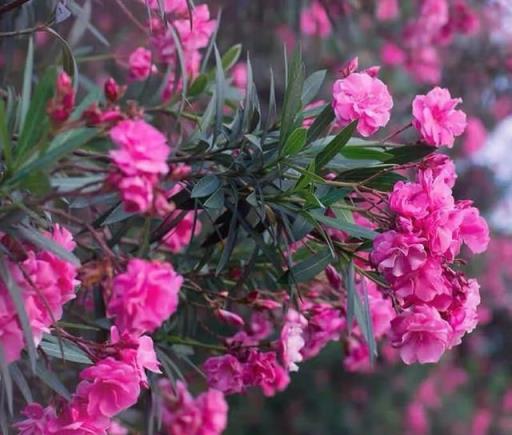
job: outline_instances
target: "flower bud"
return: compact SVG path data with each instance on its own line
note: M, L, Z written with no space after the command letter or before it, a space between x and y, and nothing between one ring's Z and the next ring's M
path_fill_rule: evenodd
M344 77L347 77L358 69L359 64L358 62L358 58L357 56L347 62L340 70L340 74Z

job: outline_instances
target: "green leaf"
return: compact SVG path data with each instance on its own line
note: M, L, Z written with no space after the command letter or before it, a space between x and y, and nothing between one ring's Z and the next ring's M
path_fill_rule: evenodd
M375 160L383 162L393 158L393 154L379 150L366 148L362 147L352 146L345 146L341 151L341 153L344 157L355 160Z
M300 49L296 49L290 65L289 65L287 77L287 85L285 93L282 111L281 120L280 143L284 144L293 130L297 114L302 111L302 95L304 80L305 70Z
M29 174L35 171L44 170L55 163L67 154L75 150L84 146L98 134L98 130L93 128L79 128L61 134L54 139L48 151L39 156L36 160L33 160L16 172L12 177L7 180L7 184L14 185Z
M34 45L33 38L31 35L28 39L28 46L24 72L22 92L20 106L20 130L23 130L25 123L31 100L32 88L33 69L34 55Z
M325 79L327 71L325 70L321 70L313 73L305 80L303 90L302 97L302 101L304 105L309 104L316 96L320 90Z
M219 188L203 203L203 207L214 210L223 208L224 202L224 196L223 192L221 188Z
M217 176L213 175L207 175L199 180L192 190L191 194L191 198L199 198L207 196L213 193L219 188L220 184L220 180Z
M313 255L308 256L305 260L298 263L291 268L280 280L280 282L286 282L290 285L297 283L307 282L313 279L327 267L327 265L331 263L333 259L330 249L326 248Z
M190 87L188 91L188 96L191 97L195 97L203 93L208 85L208 81L209 81L207 76L203 74L201 74L194 80Z
M57 32L53 29L49 27L45 27L44 30L45 31L53 36L58 39L62 47L62 63L64 71L72 78L76 90L78 83L78 70L77 63L73 54L71 48L66 40Z
M6 359L6 351L0 343L0 365L1 383L4 387L5 393L6 395L8 408L11 415L13 414L13 390L12 379L9 370L9 366Z
M67 361L76 363L89 365L93 364L89 357L78 347L66 341L61 341L62 349L57 341L57 337L46 336L44 340L41 342L40 346L45 353L50 356Z
M80 266L80 261L73 253L68 251L60 245L49 238L44 236L38 231L29 226L19 225L11 229L18 237L29 242L45 251L49 251L66 261L76 266Z
M45 74L37 85L29 107L25 122L15 149L15 164L18 166L23 163L25 158L33 153L37 149L37 145L41 139L47 134L49 127L49 121L46 112L47 101L52 97L54 91L56 72L50 68Z
M307 129L300 127L302 128L298 128L292 132L286 141L282 149L281 148L281 153L283 156L294 155L300 152L306 143Z
M7 115L5 109L5 103L3 99L0 99L0 149L2 152L3 157L8 167L11 165L12 157L12 144L10 139L10 135L8 127L8 122Z
M315 119L313 123L308 130L308 134L307 141L308 144L314 141L319 138L322 133L326 130L333 121L335 117L334 112L330 104L328 104L322 111L319 116Z
M23 397L26 403L32 403L33 399L31 391L26 379L21 371L15 363L11 363L9 367L9 371L13 381L17 386Z
M216 103L215 118L215 138L221 133L222 129L222 124L224 113L224 105L225 97L224 93L225 89L225 77L221 61L219 52L215 44L214 49L216 64L215 87L215 99Z
M341 150L345 146L352 136L357 124L357 121L354 121L346 127L328 144L325 147L315 158L316 164L316 168L317 172L330 162Z
M422 159L435 151L435 147L424 145L412 145L408 146L397 147L386 151L386 153L391 155L391 159L387 163L404 164Z
M323 224L336 229L341 230L356 238L366 239L373 240L378 234L377 232L361 226L347 222L339 218L335 219L324 215L324 210L315 210L310 212L310 216L315 220Z
M36 374L45 384L62 397L69 401L71 400L71 395L67 389L54 372L47 370L39 361L36 367Z
M15 307L18 318L21 325L31 364L32 370L35 370L36 360L36 350L31 326L24 306L24 302L21 295L22 291L14 280L7 266L5 258L0 258L0 277L4 284Z
M242 44L236 44L227 50L222 57L221 61L222 65L224 71L228 71L236 64L240 57L242 49Z

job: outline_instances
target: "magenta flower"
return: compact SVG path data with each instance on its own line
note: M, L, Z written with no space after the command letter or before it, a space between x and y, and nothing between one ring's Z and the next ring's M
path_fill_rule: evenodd
M130 54L128 62L129 64L129 75L132 80L141 81L146 80L150 75L153 69L152 58L151 52L143 47L140 47Z
M300 17L300 27L302 34L310 36L317 36L321 38L328 38L332 31L331 22L326 11L320 2L314 0L310 6L302 10Z
M203 365L203 369L206 375L208 382L208 386L227 394L241 393L245 387L243 380L243 364L234 356L226 353L226 355L208 358Z
M153 332L177 310L179 291L183 281L182 277L175 272L171 264L158 261L149 261L138 259L131 259L128 264L126 272L119 274L114 278L112 286L112 294L107 307L107 315L114 320L121 332L128 331L135 333Z
M97 416L110 418L123 410L132 406L137 402L140 392L139 377L136 368L132 365L109 357L100 361L94 365L82 371L80 375L81 381L77 388L76 394L76 398L83 399L87 404L87 412L91 418Z
M346 125L353 121L358 121L357 126L357 130L362 136L367 137L375 133L380 127L384 127L388 122L390 118L390 112L393 106L393 100L386 85L379 79L364 73L352 73L348 77L335 81L333 88L333 100L332 104L337 120L340 125Z
M396 19L399 15L399 11L400 13L399 7L398 0L377 0L376 11L376 16L378 20L383 21L390 21Z
M426 305L415 305L411 310L405 311L394 319L391 323L392 327L392 344L400 349L400 355L403 361L407 364L411 364L417 361L420 363L437 363L448 346L452 329L449 323L442 319L439 312L433 307Z
M454 109L463 100L459 98L453 99L448 90L437 87L425 95L420 95L416 96L413 102L413 125L419 132L422 138L427 144L438 147L443 146L452 147L454 143L455 137L460 136L464 131L466 127L466 115L463 111Z

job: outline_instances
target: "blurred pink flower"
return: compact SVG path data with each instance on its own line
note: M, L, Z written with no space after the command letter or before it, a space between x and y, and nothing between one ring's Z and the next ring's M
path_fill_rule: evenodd
M399 7L398 0L377 0L376 9L376 16L378 20L383 21L390 21L396 19L399 15L400 10Z
M326 11L319 1L313 0L309 7L302 10L300 17L300 25L301 31L304 35L313 36L317 36L323 38L328 38L332 30L330 21Z
M478 118L474 117L468 117L466 130L464 135L463 150L466 155L469 156L473 154L484 146L487 136L487 130L484 125L482 121Z
M150 75L153 69L151 52L143 47L140 47L130 54L128 62L129 62L129 75L132 80L141 81L146 80Z

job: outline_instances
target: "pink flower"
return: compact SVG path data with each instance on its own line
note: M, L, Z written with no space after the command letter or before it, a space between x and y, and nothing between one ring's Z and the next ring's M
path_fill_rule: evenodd
M126 89L126 86L121 86L111 77L105 81L104 86L104 94L109 103L115 103L124 93Z
M51 407L43 408L40 404L34 403L26 405L21 413L27 418L13 425L13 427L18 430L18 435L48 435L48 424L50 420L55 417L55 410Z
M14 307L6 291L2 288L0 302L0 345L2 346L5 360L8 364L19 359L24 346L24 339L21 327L18 323L16 312Z
M305 341L303 337L304 331L308 323L305 317L301 314L293 309L289 309L286 315L285 322L280 335L280 346L282 358L285 367L290 371L298 371L297 363L302 361L303 357L300 353L305 344Z
M152 71L153 66L151 60L152 56L150 51L142 47L140 47L130 54L128 62L129 62L129 75L132 80L140 81L144 80L148 78Z
M467 127L465 133L463 145L463 150L466 155L469 156L473 154L484 146L487 136L487 131L482 121L475 117L469 117L467 123Z
M373 282L363 277L362 283L364 282L366 286L370 314L372 322L373 332L374 336L378 339L388 333L391 325L391 321L396 317L396 314L390 299L384 298L382 292L377 289L377 285Z
M422 184L398 181L393 187L393 190L389 198L389 206L391 210L403 217L419 219L426 217L429 211L428 206L429 202L428 193Z
M365 339L358 334L348 338L345 351L346 353L343 361L343 365L346 370L350 372L356 372L367 373L371 371L370 354L368 346L364 340Z
M209 387L221 391L225 394L230 394L239 393L243 391L245 387L243 380L243 371L244 367L236 357L229 354L221 356L208 358L202 366L207 378Z
M417 402L413 402L408 405L406 412L406 435L427 435L429 432L429 426L427 414L425 408L421 403Z
M241 327L245 325L245 323L242 317L237 314L227 310L221 309L219 309L215 311L215 313L216 317L226 324L236 327Z
M459 99L452 99L448 90L436 87L426 95L420 95L416 96L413 102L413 125L420 133L423 140L428 144L438 147L442 145L452 147L454 142L454 138L462 134L466 126L466 117L465 113L454 108L463 100Z
M163 241L166 246L174 253L179 253L190 244L193 235L197 235L201 232L202 226L200 221L196 216L194 210L185 214L181 220L164 236Z
M327 103L323 100L319 100L311 103L305 106L304 109L305 112L315 109L317 109L325 105ZM310 128L313 123L315 119L315 115L311 116L304 115L303 127L306 128Z
M434 308L427 305L414 305L411 310L405 311L394 319L391 323L392 327L392 342L393 346L399 348L402 360L407 364L411 364L417 361L420 363L437 363L448 346L450 335L452 331L449 323L442 319L438 311Z
M242 62L238 62L233 68L231 73L233 85L240 90L245 92L247 86L248 76L247 64Z
M153 189L155 182L155 177L149 176L128 176L126 177L119 177L119 181L116 183L121 193L121 197L126 211L135 213L148 211L154 203L154 193ZM112 177L111 180L115 180L118 177Z
M396 66L404 64L406 62L407 56L404 50L402 50L399 46L391 42L387 42L381 47L380 56L383 64L392 66Z
M177 13L181 14L188 13L188 9L187 0L163 0L162 4L163 4L165 12L172 13ZM155 9L159 9L159 0L141 0L146 2L151 7Z
M107 435L106 431L110 425L110 418L99 414L91 414L88 408L87 401L74 395L72 402L63 406L56 417L49 419L46 435Z
M110 130L110 138L119 148L109 152L110 156L123 175L127 176L154 175L164 175L168 173L169 169L166 161L170 152L165 136L155 128L143 120L126 120L118 123L115 127Z
M335 81L333 88L333 107L338 123L345 125L353 121L358 120L357 129L360 134L365 137L372 135L381 127L385 126L388 122L390 118L390 112L393 106L392 98L386 85L378 79L364 73L352 73L348 77Z
M141 386L147 388L148 384L145 369L155 373L161 373L156 355L152 338L146 335L140 336L136 336L126 332L120 334L118 328L114 326L111 329L111 344L116 346L117 352L117 359L132 365L137 369Z
M116 420L113 420L108 431L108 435L128 435L129 433L128 429Z
M162 379L159 383L160 390L162 391L164 400L162 414L162 422L166 432L171 435L220 435L226 427L227 421L228 406L221 392L214 390L209 390L204 392L194 399L187 390L185 385L181 381L177 381L175 391L171 386L170 382L166 379Z
M427 254L423 245L424 240L412 234L404 234L393 231L388 231L381 234L374 240L373 249L371 253L371 260L376 265L378 270L386 276L399 277L403 276L420 268L427 261Z
M301 31L304 35L313 36L317 36L322 38L326 38L332 33L331 23L327 14L323 6L318 1L314 0L309 7L302 10L300 17L300 25Z
M418 84L437 84L441 81L442 75L442 65L438 50L431 46L424 45L412 48L409 53L409 56L406 63L406 69Z
M149 261L138 259L131 259L128 264L126 272L119 274L114 278L112 286L112 294L107 306L107 315L115 319L115 323L121 331L131 331L135 333L153 332L177 310L179 291L183 281L183 277L177 274L171 264L158 261Z
M398 0L377 0L377 4L376 15L377 19L381 21L389 21L397 18L399 14L399 9Z
M83 399L87 404L87 412L91 417L98 416L111 417L124 410L132 406L137 402L140 392L139 377L136 368L132 365L115 359L111 357L107 357L94 365L82 371L80 375L81 381L77 388L76 397Z

